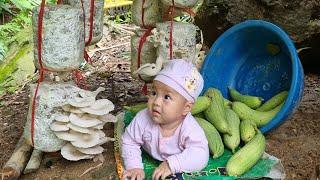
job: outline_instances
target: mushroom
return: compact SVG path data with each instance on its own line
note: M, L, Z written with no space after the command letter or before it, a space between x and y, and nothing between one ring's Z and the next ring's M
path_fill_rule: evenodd
M99 124L99 125L92 127L92 128L100 130L103 129L104 125L103 124Z
M96 145L101 145L107 142L111 141L115 141L115 138L108 137L105 137L101 138L99 143Z
M56 132L59 131L68 131L69 129L69 127L67 127L66 123L55 121L53 121L50 126L50 128L51 130Z
M61 151L61 155L66 159L72 161L77 161L83 159L91 159L95 156L91 155L85 154L79 151L69 143L68 143L62 147Z
M69 115L68 115L65 113L57 113L55 114L54 115L54 120L58 121L59 122L65 122L65 123L69 122Z
M156 75L161 69L164 62L165 62L164 58L163 58L160 56L159 56L156 61L156 63L147 63L141 66L140 68L133 72L133 74L145 75L146 76L152 77Z
M105 88L101 87L98 88L94 91L93 92L84 90L80 91L79 94L82 98L93 97L95 98L99 93L105 90Z
M115 116L111 114L107 114L105 115L99 116L98 119L102 121L107 123L108 122L113 122L113 123L117 122L117 120L116 116Z
M85 154L94 155L99 154L103 152L104 148L100 146L93 146L95 147L87 148L76 148L77 150Z
M75 107L84 107L92 105L95 101L95 97L88 97L84 98L80 97L76 97L72 99L69 99L67 102L71 105Z
M62 106L62 109L67 112L77 113L80 114L85 112L82 111L78 108L74 107L69 104L66 104Z
M53 133L60 139L67 141L73 141L77 140L77 136L76 132L75 132L71 130L68 132L64 131L58 132Z
M80 116L73 113L71 113L69 117L71 123L80 127L86 128L96 126L103 123L103 122L95 118L90 116L91 115L85 114Z
M104 138L106 136L104 132L101 130L100 130L93 131L99 135L99 139Z
M96 101L94 101L96 102L92 105L88 107L81 108L80 107L81 111L91 114L96 115L104 115L109 113L110 111L114 110L114 105L110 100L106 99L101 99Z
M71 144L76 147L79 148L87 148L95 146L99 144L100 142L100 134L96 132L97 133L89 134L91 135L87 134L78 134L76 139L75 141L71 141Z
M93 132L94 131L87 128L84 128L71 123L70 123L66 125L68 126L66 127L68 127L74 131L86 134L92 134Z

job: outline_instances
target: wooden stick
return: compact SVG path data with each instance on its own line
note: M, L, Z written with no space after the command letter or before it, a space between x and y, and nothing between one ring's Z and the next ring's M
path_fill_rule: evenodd
M97 166L91 167L86 170L80 175L77 177L81 177L94 169L95 169L100 167L104 164L102 163L98 164Z
M39 150L35 149L34 148L30 159L23 173L26 174L33 172L34 172L38 169L39 169L41 162L43 154L43 152Z
M95 49L91 51L90 52L90 53L94 53L98 51L102 51L114 48L126 45L129 45L130 43L131 42L128 42L124 43L116 45L103 48Z
M26 165L28 160L29 160L33 147L27 143L26 140L23 135L22 135L19 140L12 155L3 168L1 172L2 176L2 179L9 180L14 180L18 179Z

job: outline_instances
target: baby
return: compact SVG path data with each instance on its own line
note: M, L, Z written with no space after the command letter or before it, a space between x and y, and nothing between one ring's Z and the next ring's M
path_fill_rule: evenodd
M131 177L132 180L139 180L145 178L141 154L140 146L154 158L163 162L153 171L152 179L165 179L165 177L175 173L199 171L203 169L208 164L209 154L208 143L204 132L190 112L194 102L201 92L203 87L203 78L193 65L181 59L170 60L160 72L158 73L153 82L153 88L148 98L148 107L138 113L126 129L122 137L122 156L126 170L122 178Z

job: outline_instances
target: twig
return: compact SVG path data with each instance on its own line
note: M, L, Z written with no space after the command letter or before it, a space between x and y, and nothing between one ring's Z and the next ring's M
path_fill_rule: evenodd
M90 53L94 53L98 51L102 51L114 48L126 45L130 44L130 42L126 42L126 43L116 45L103 48L95 49L90 52Z
M104 164L102 163L98 164L97 166L91 167L86 170L79 176L77 177L81 177L86 174L90 171L94 169L98 168Z
M117 29L117 30L127 33L131 35L132 35L136 34L132 31L136 30L134 28L129 30L126 30L129 28L124 29L126 28L120 26L116 24L111 21L108 21L105 23L113 28Z
M19 92L23 90L26 85L34 79L34 77L39 73L34 73L31 77L26 80L24 84L23 84L19 90L16 91Z

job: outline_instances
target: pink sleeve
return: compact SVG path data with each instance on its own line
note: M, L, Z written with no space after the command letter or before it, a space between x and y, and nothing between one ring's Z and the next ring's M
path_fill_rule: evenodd
M141 151L140 147L143 145L142 136L144 129L146 125L146 118L142 116L145 114L141 112L140 111L128 126L122 136L122 156L124 163L125 169L127 170L135 168L139 168L143 169L142 159L141 155Z
M183 134L188 135L183 139L185 139L183 145L184 143L185 148L182 153L170 156L167 159L169 166L172 172L173 173L190 172L199 171L206 167L207 164L209 159L209 152L208 143L204 133L202 129L197 127L193 127L191 132L189 131Z

